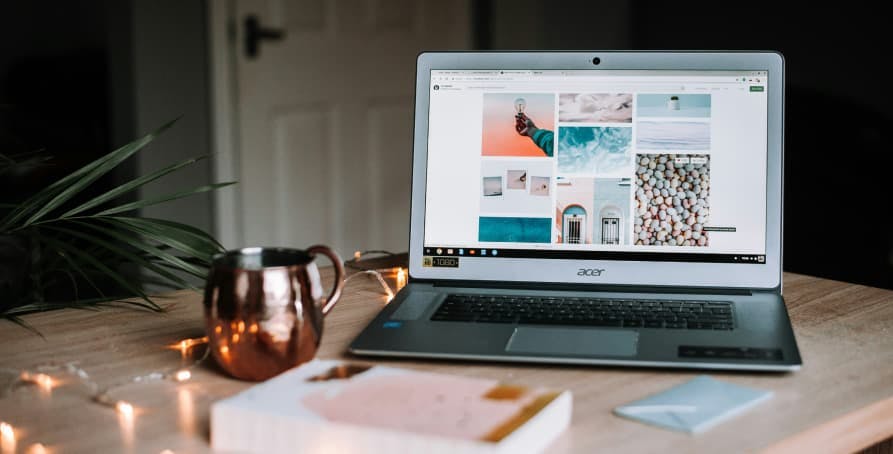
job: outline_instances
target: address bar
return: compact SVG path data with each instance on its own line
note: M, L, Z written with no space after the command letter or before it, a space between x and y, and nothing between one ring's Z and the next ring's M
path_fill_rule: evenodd
M551 84L550 87L556 90L572 90L581 89L590 90L596 87L604 86L606 89L609 88L615 91L624 89L627 84L611 83L603 83L599 84L593 83L563 83L559 85ZM471 90L478 89L500 89L523 90L529 87L540 89L541 85L535 84L483 84L481 85L469 85L463 88ZM637 85L634 87L638 90L673 91L685 91L686 87L682 85ZM687 90L693 90L690 86Z

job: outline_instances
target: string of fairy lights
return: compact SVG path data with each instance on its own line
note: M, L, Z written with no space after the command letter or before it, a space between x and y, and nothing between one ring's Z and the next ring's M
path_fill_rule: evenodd
M61 376L72 378L88 391L89 401L115 410L122 417L132 420L135 410L134 405L124 400L116 398L114 391L125 386L163 381L186 382L192 378L192 370L204 362L210 355L210 349L206 348L203 354L188 364L134 376L127 379L103 386L76 362L42 364L27 370L20 370L0 367L0 374L13 377L0 390L0 401L23 387L33 386L49 394L60 382ZM371 251L355 251L353 258L344 262L345 266L356 271L345 278L345 286L360 275L374 278L380 285L389 303L394 296L407 282L407 274L405 268L395 267L372 269L364 269L357 264L369 255L386 256L396 255L387 251L375 250ZM10 422L0 421L0 454L12 453L16 452L16 429ZM194 347L208 344L208 337L186 338L165 347L169 349L180 351L182 360L190 357ZM24 451L29 454L43 454L49 451L42 443L33 443ZM395 278L395 289L388 284L383 274L393 274ZM174 454L169 450L164 450L163 454Z

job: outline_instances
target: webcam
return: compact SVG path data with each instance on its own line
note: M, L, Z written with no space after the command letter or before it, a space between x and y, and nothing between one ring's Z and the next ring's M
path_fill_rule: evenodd
M595 65L599 65L601 61L602 60L598 57L594 57L592 60L592 64Z

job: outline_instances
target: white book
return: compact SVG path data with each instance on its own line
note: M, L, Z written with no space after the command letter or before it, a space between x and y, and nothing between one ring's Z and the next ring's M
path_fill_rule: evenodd
M569 426L573 401L570 392L505 384L492 379L472 378L378 366L369 366L326 360L315 360L211 405L211 444L215 451L257 453L373 453L422 452L426 454L466 452L477 453L515 453L543 451Z

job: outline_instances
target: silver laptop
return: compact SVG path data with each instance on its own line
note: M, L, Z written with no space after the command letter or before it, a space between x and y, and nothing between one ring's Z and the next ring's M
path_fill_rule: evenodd
M417 74L409 264L410 281L348 348L353 354L469 360L778 371L798 370L802 363L782 295L782 185L784 66L782 55L772 52L568 52L468 53L421 53L417 63Z

